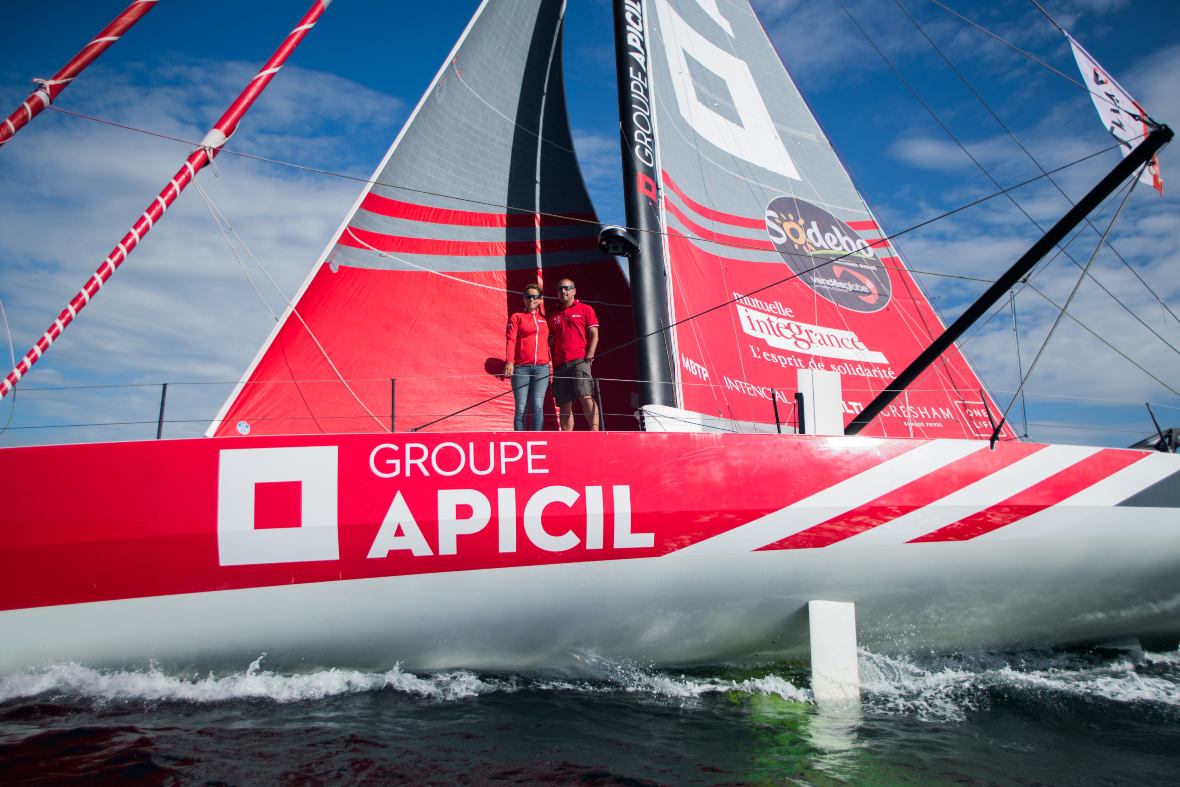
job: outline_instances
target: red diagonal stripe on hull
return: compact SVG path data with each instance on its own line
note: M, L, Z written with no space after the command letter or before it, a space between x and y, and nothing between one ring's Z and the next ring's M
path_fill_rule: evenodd
M821 548L860 534L928 505L1040 450L1043 446L1021 445L1002 455L994 451L980 450L881 496L857 508L766 546L761 550Z
M1095 454L984 510L907 542L914 543L968 540L1006 526L1052 506L1145 457L1147 453L1108 449Z
M411 203L392 199L370 192L362 202L361 209L384 216L438 224L489 227L567 226L581 224L597 223L591 214L548 215L529 212L495 213L447 209Z
M348 226L338 241L340 245L383 252L443 256L476 256L495 257L568 251L597 251L597 237L558 238L522 241L500 241L484 242L419 238L384 234Z

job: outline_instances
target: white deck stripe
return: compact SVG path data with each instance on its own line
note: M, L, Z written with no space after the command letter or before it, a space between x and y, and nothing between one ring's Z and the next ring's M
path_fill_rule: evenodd
M979 450L987 450L987 442L938 439L921 445L897 457L886 461L785 508L726 532L671 553L666 557L747 552L758 549L858 507L869 501Z
M979 512L1009 497L1102 450L1098 447L1058 445L1050 445L924 507L841 542L834 544L833 548L863 548L887 544L892 545L901 544Z

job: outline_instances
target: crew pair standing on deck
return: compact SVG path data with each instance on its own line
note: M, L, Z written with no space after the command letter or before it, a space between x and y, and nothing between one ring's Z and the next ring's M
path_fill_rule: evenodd
M524 289L524 309L510 316L507 328L505 379L511 379L515 404L514 429L520 431L528 430L537 431L543 429L543 403L549 380L551 354L554 364L554 390L560 413L560 428L570 432L574 427L573 402L580 400L591 430L599 430L599 416L593 393L593 380L590 365L594 359L598 338L598 321L592 307L576 300L576 287L570 279L562 279L559 285L560 310L547 320L542 307L542 294L538 285L530 285Z

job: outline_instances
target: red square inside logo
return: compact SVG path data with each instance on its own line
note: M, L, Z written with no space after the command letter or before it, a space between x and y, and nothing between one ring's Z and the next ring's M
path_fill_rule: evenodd
M254 487L254 529L267 529L300 527L302 523L302 481L284 481L282 482L257 482Z

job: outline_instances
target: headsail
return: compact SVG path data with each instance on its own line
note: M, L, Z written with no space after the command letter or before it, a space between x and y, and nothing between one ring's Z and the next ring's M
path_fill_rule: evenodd
M861 197L785 69L746 0L645 0L651 92L653 96L662 199L681 403L685 409L742 421L772 421L772 396L786 409L793 403L798 368L833 370L842 374L846 423L943 329L940 320ZM868 429L868 433L895 436L943 437L984 436L991 431L981 383L962 355L953 348Z
M404 430L431 424L431 431L510 429L513 398L500 378L507 315L519 308L521 288L539 280L551 296L560 277L575 278L581 298L593 303L602 323L602 349L625 344L632 334L628 289L618 263L597 250L598 223L577 165L566 112L561 69L561 33L565 4L559 0L485 0L297 297L209 432L271 434ZM595 373L604 378L630 378L633 361L628 352L603 353ZM630 410L630 384L603 382L606 413Z

